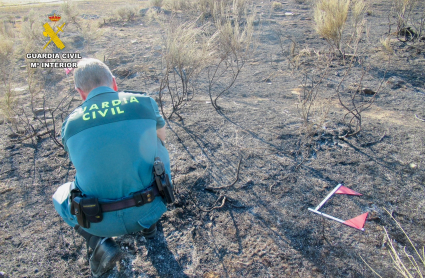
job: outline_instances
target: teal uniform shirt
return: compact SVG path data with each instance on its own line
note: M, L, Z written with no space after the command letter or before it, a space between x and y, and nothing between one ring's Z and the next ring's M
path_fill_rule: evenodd
M72 112L62 126L62 142L76 170L75 184L87 197L97 197L102 203L127 197L150 186L154 179L152 174L154 158L158 155L165 164L166 172L170 175L170 165L168 153L156 133L157 129L161 128L165 125L165 121L159 113L157 103L151 98L140 94L117 92L108 87L98 87L90 92L83 104ZM134 232L148 227L157 221L166 210L162 197L157 197L153 202L140 207L134 207L114 212L104 213L104 220L99 223L91 223L91 227L86 230L92 234L100 236L114 236ZM69 214L69 202L65 201L66 189L58 190L53 197L55 207L67 223L73 226L77 223L75 217ZM62 186L69 188L69 183Z

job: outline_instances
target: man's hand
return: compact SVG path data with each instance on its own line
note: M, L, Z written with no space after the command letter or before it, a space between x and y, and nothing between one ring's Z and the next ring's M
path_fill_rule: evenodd
M162 140L164 143L165 141L166 135L165 126L159 129L157 129L157 134L158 138Z

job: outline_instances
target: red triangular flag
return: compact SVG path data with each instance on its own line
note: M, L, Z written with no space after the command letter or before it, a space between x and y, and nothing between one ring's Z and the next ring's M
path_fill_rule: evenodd
M365 213L356 217L345 221L343 224L353 227L360 230L363 229L365 224L368 213Z
M355 191L344 186L342 186L334 193L338 194L355 195L359 196L363 194L361 194Z
M74 71L74 68L73 68L65 68L65 72L67 76L73 69Z

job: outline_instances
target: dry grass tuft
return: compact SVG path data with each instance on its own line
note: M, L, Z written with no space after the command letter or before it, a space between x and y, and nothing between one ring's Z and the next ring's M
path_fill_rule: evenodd
M13 23L9 20L3 20L1 21L0 22L0 34L3 36L10 37L14 37L13 27Z
M212 19L212 21L217 20L217 18L224 14L231 14L239 20L246 14L249 3L247 0L164 0L162 4L165 8L174 11L180 11L191 12L197 14L201 14L201 19Z
M249 4L247 0L233 0L231 8L232 14L235 16L237 16L238 21L241 21L242 16L246 16L248 12L248 8Z
M212 17L215 21L219 19L224 19L224 15L231 15L236 17L239 21L243 15L247 13L248 1L246 0L220 0L216 1L212 0L196 0L194 6L196 10L202 14L204 18Z
M424 1L420 0L392 0L392 4L391 13L388 19L395 18L396 28L396 34L398 39L402 41L416 41L422 37L425 29L425 16ZM390 24L390 33L391 31L391 21Z
M353 25L356 30L357 28L357 27L362 20L366 10L367 6L365 1L363 0L353 0L352 10L353 18Z
M223 23L217 21L216 26L218 31L217 36L218 36L217 41L219 45L218 50L227 55L227 54L231 53L235 54L240 52L249 53L249 49L252 45L253 25L253 17L247 19L247 23L245 26L241 26L238 21L233 21L229 18Z
M145 14L148 23L155 22L153 21L162 22L165 20L162 13L160 13L159 9L151 8L147 10L146 15Z
M218 106L217 101L222 95L226 94L235 83L239 75L247 60L250 59L255 51L255 43L253 39L253 30L254 12L250 16L246 16L244 24L239 23L239 21L228 15L222 14L219 20L216 20L215 24L217 31L213 36L215 44L215 50L217 58L214 64L208 66L208 93L210 97L211 103L216 110L222 109Z
M78 17L80 13L78 8L74 1L70 0L64 0L60 7L61 7L62 15L64 22L67 22L67 24L72 23L77 24L75 25L79 26L78 19Z
M195 4L195 5L200 12L201 12L204 17L208 17L213 15L216 8L217 7L221 6L221 5L223 1L221 0L217 1L209 0L197 0Z
M390 37L386 37L385 39L383 38L380 39L380 42L383 47L383 49L386 53L390 54L394 54L394 51L391 45Z
M341 53L341 44L342 34L347 18L350 4L350 0L318 0L316 5L314 9L314 14L315 28L319 35L326 39L329 43L337 48Z
M193 9L194 4L193 1L187 0L165 0L163 4L165 8L174 11L187 11Z
M207 64L211 61L212 55L211 51L212 43L206 35L205 26L198 26L197 20L180 24L173 20L165 26L166 33L165 38L165 45L163 53L163 57L166 69L161 79L161 84L159 97L162 112L165 117L166 115L164 112L164 99L170 100L171 104L172 110L167 117L170 118L175 112L178 116L178 111L184 102L192 98L194 94L194 83L198 75ZM167 96L164 95L166 92Z
M10 121L13 116L13 112L15 104L15 95L12 89L11 79L13 75L14 43L13 39L2 35L0 37L0 86L2 95L0 95L0 110L5 119Z
M273 3L272 1L272 10L277 11L279 11L283 9L283 4L279 2L274 1Z
M33 10L31 10L25 18L25 19L21 26L21 33L24 39L24 44L27 45L28 43L33 44L35 40L36 41L41 40L39 39L44 38L42 24L43 26L43 23L37 13Z
M134 19L136 15L136 8L132 6L127 5L123 7L122 7L117 10L117 14L121 19L122 20L130 21L134 20Z
M153 7L162 7L163 3L163 0L150 0L149 3L150 6Z
M418 2L418 0L393 0L393 11L394 11L397 18L396 20L397 26L397 32L398 32L407 27L412 14L412 12L415 8Z
M165 26L166 36L163 57L166 67L166 71L161 79L160 104L164 114L164 103L171 101L172 112L168 113L169 119L175 112L178 116L178 111L185 101L189 100L193 97L195 90L196 77L206 68L208 72L209 85L209 93L212 105L217 108L217 99L229 89L234 83L249 56L253 51L253 16L247 16L247 5L245 0L222 1L212 1L202 0L197 3L202 4L204 8L212 8L208 5L213 5L210 20L203 25L199 26L200 19L205 17L205 13L192 22L177 24L173 20ZM246 15L242 24L237 18Z
M12 39L9 38L4 36L1 36L0 39L0 63L2 66L6 66L7 65L9 60L10 60L10 55L12 54L13 50L13 43Z
M405 278L424 277L425 273L425 251L424 246L418 250L412 242L410 238L397 220L385 209L388 214L396 224L410 244L411 252L407 251L405 246L400 246L395 240L391 239L386 229L384 227L385 237L385 241L387 242L388 252L392 260L392 265L401 276ZM363 261L372 271L377 276L382 278L382 276L380 275L361 257Z
M198 40L203 40L202 35L204 31L204 26L198 27L196 21L192 21L175 26L171 22L167 30L166 40L164 58L167 64L183 68L193 68L193 71L205 63L206 55L205 48L208 46L200 44Z
M81 34L84 39L84 45L87 47L88 51L91 51L91 47L92 43L99 39L103 34L103 30L99 28L99 21L91 20L81 20L80 26L81 30Z

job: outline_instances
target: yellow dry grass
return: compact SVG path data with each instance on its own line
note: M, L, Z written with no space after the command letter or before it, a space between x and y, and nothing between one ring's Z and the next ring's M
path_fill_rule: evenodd
M381 37L380 42L382 46L384 51L389 54L393 54L394 52L394 51L391 45L391 41L390 37L385 37L387 38L382 38Z
M273 3L272 1L272 10L277 11L282 10L283 6L283 4L279 2L274 1Z
M384 228L385 235L384 238L387 244L388 248L388 253L392 261L392 265L401 276L405 278L424 277L425 271L425 251L424 246L418 250L413 243L410 238L400 224L392 215L389 211L385 209L388 214L396 224L403 234L409 243L412 252L407 251L406 247L402 247L390 237L386 229ZM364 263L372 270L375 275L382 278L382 276L380 275L361 257Z
M342 34L347 18L350 4L350 0L318 0L314 9L314 14L315 28L319 35L326 39L330 44L334 45L337 49L341 51L341 42Z

